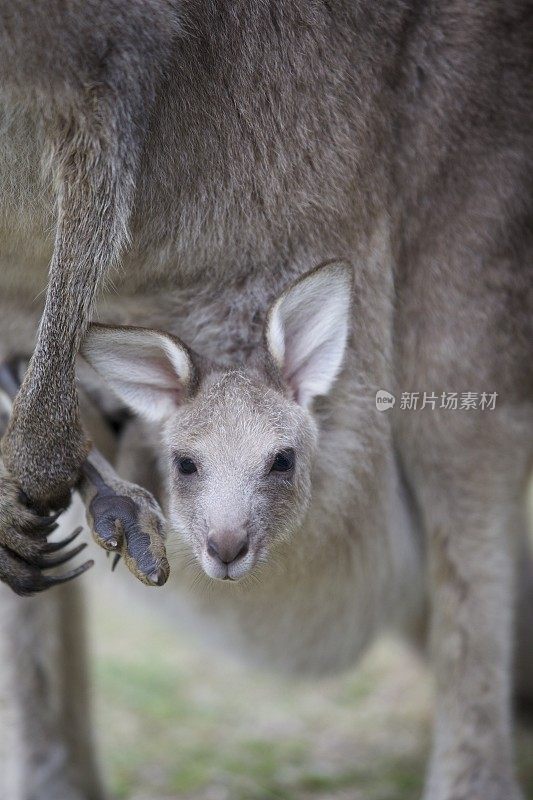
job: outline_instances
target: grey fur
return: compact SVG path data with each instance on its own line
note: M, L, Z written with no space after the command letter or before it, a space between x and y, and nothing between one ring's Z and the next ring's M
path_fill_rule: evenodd
M101 320L169 329L207 358L242 367L258 348L267 307L289 281L328 258L345 258L355 267L354 333L344 373L327 405L321 434L329 459L345 466L328 497L328 516L343 521L338 530L359 542L386 528L387 491L382 483L396 452L420 517L431 565L432 635L438 696L435 747L425 795L432 800L515 800L519 795L512 772L509 712L514 549L518 547L520 507L532 456L533 335L532 136L532 5L526 0L470 2L327 2L295 0L226 3L84 2L65 15L61 2L0 3L0 80L5 96L0 163L3 208L1 268L3 347L7 355L21 350L21 315L35 311L34 297L45 288L49 257L53 265L37 349L2 451L10 472L35 500L47 506L72 486L87 448L78 423L73 371L74 354L92 311L95 293L106 277L116 292L97 307ZM437 411L375 413L375 389L403 391L496 391L497 411L486 415ZM320 498L322 476L312 491Z

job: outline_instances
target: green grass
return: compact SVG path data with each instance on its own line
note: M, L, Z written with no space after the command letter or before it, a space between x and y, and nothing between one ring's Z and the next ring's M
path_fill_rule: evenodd
M204 649L180 629L172 630L165 622L114 597L112 604L99 597L92 625L98 630L95 651L95 696L99 745L113 796L130 800L331 800L413 800L421 795L424 762L427 756L431 713L431 681L424 667L399 645L388 640L378 643L356 671L336 679L302 683L252 674ZM520 733L519 740L519 763L529 797L533 798L533 734Z

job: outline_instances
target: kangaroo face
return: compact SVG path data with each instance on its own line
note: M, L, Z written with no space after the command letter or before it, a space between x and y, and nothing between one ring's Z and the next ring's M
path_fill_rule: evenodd
M311 498L311 472L319 434L312 410L314 398L328 393L341 369L348 335L351 286L351 273L347 266L335 263L313 270L284 292L270 309L265 327L263 352L257 354L256 366L228 369L207 366L180 341L163 332L134 328L92 327L84 343L82 354L108 381L117 394L136 412L161 425L168 467L168 500L170 523L187 543L204 572L213 579L238 580L265 561L276 541L287 540L303 520Z
M271 546L276 540L289 537L305 516L310 496L310 475L317 434L311 415L290 399L253 375L236 371L209 376L194 399L183 407L167 425L169 510L171 524L190 545L205 573L212 578L237 580L266 559Z

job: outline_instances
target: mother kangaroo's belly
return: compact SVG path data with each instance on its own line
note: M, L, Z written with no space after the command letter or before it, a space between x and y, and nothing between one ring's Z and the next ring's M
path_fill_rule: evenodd
M366 593L357 574L345 567L352 559L339 559L338 563L322 563L314 575L302 564L280 563L277 556L276 563L267 563L257 579L240 583L200 581L191 589L193 578L190 572L173 563L170 585L165 591L174 593L177 613L201 636L220 651L260 667L301 674L319 675L338 671L352 666L378 629L383 604Z

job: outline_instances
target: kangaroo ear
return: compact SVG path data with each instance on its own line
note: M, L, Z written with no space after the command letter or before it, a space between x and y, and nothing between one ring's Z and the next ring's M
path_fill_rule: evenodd
M185 400L196 380L195 368L189 351L180 341L166 333L147 329L126 327L115 327L92 324L81 346L81 355L107 382L117 395L135 412L147 419L154 421L164 421Z
M328 394L342 366L348 337L352 286L353 281L351 267L341 262L335 262L316 269L304 276L285 291L271 307L266 324L266 341L268 349L298 403L307 408L316 396Z

